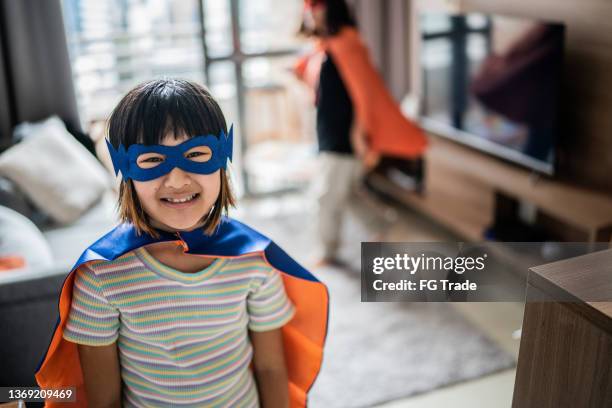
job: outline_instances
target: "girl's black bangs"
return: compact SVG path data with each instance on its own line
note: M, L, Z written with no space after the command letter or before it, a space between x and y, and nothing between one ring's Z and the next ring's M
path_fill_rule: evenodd
M122 134L121 141L126 146L136 143L149 145L160 144L166 135L170 132L176 138L186 135L190 137L212 134L218 136L221 131L227 132L225 120L219 106L204 88L186 81L174 80L160 80L144 84L136 91L132 100L121 112L125 120L120 120L125 126L118 132Z

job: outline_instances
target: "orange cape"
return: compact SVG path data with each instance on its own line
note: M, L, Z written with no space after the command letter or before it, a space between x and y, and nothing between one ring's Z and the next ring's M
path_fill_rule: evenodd
M405 117L400 110L398 105L387 89L384 82L371 61L369 54L358 33L354 28L344 27L337 35L327 38L323 42L323 47L331 54L351 98L358 119L368 134L371 150L382 155L406 158L413 158L421 156L427 147L427 140L423 131L416 125Z

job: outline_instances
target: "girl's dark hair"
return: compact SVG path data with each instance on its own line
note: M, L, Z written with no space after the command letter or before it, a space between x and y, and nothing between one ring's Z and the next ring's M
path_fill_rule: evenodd
M111 144L116 148L121 144L127 149L130 145L138 143L148 145L160 144L167 133L172 132L175 138L185 135L190 137L210 134L218 136L222 131L227 135L227 125L219 105L205 88L197 83L178 79L157 79L140 84L125 95L114 109L108 121L108 137ZM138 232L145 232L154 236L158 236L142 206L135 191L132 180L120 184L118 209L121 221L133 223ZM235 202L225 170L221 169L221 190L211 213L205 215L204 231L211 235L219 223L224 210L226 213L230 206L234 206Z
M356 21L348 5L345 0L325 0L326 10L326 22L328 35L332 36L337 35L341 28L347 26L352 27L356 27Z
M347 26L352 27L357 27L357 22L350 8L345 0L320 0L318 1L314 1L313 4L324 4L326 8L326 23L327 31L326 35L331 36L337 35L342 28ZM307 36L320 35L320 33L315 32L306 28L303 21L298 32L301 34Z
M121 143L127 148L131 145L137 143L149 145L159 144L168 132L173 132L176 137L185 134L189 136L206 135L210 134L217 135L222 131L227 132L227 125L221 109L210 93L201 85L186 80L174 79L157 79L140 84L126 94L113 111L108 122L109 141L116 147Z

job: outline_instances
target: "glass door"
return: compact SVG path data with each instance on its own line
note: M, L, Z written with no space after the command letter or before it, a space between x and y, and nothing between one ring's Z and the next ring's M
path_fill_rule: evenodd
M304 39L297 37L304 0L201 0L201 13L205 67L207 83L213 93L220 101L228 122L233 123L236 136L235 143L234 181L238 192L257 195L301 187L306 184L315 153L314 124L314 108L304 87L293 76L290 69L297 54L304 45Z

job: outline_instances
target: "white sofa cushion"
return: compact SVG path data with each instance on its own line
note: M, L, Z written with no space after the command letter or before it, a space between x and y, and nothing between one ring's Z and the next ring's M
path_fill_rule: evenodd
M42 233L29 219L15 211L4 206L0 206L0 256L19 256L25 259L25 268L30 269L37 269L50 267L53 263L53 256L50 248L45 238Z
M40 123L28 125L25 131L33 134L26 136L23 140L0 155L0 174L11 179L29 196L33 203L60 223L70 223L77 219L102 196L111 184L110 176L101 165L66 129L63 123L58 117L54 116ZM22 127L19 132L24 132Z

